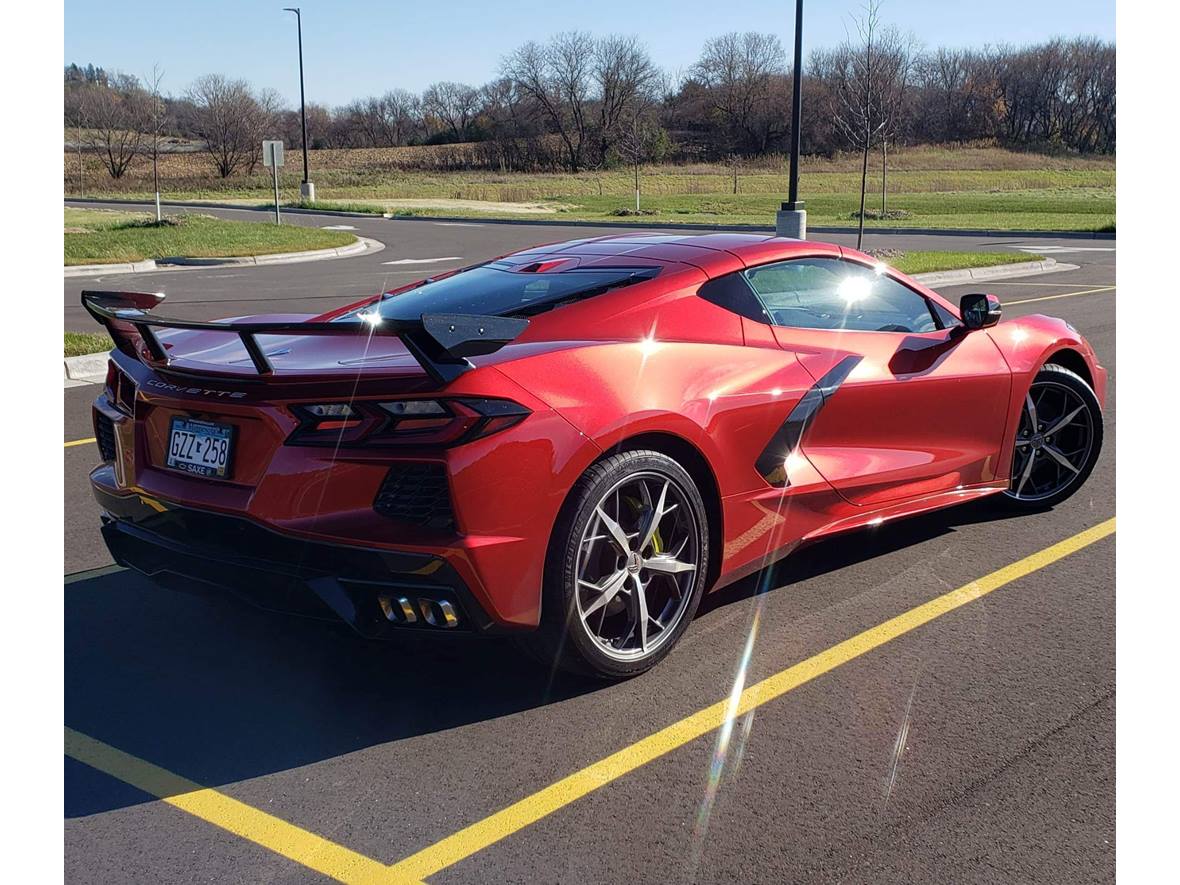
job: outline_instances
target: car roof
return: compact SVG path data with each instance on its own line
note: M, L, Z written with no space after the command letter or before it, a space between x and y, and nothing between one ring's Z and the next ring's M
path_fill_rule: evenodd
M712 277L750 266L799 255L840 254L839 247L829 244L777 237L765 234L733 232L703 234L658 234L644 233L602 236L536 246L507 256L503 260L513 264L554 261L563 258L580 258L584 262L605 263L604 259L612 259L612 263L631 260L644 263L683 264L697 267Z

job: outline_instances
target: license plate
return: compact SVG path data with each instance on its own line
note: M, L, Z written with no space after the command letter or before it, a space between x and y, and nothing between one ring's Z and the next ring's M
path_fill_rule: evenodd
M231 462L233 426L185 418L173 417L171 423L169 444L166 462L168 467L200 476L222 478L228 475Z

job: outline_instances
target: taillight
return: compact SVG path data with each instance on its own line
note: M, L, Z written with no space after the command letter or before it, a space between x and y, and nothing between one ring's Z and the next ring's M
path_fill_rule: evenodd
M339 431L359 427L364 419L359 414L350 404L337 403L333 404L315 404L298 407L307 417L315 431Z
M105 384L105 392L109 401L121 411L128 415L133 415L136 390L135 382L112 361L109 361Z
M301 422L287 442L296 445L450 447L491 435L514 426L531 413L527 408L508 399L464 398L414 399L383 401L356 401L349 403L322 403L293 405L292 410Z

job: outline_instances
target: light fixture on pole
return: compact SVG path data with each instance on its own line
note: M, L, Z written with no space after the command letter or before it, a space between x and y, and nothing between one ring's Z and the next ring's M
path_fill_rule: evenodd
M284 8L284 10L294 13L297 18L298 41L300 84L300 105L302 141L303 171L303 178L300 189L301 200L315 202L315 193L314 184L309 181L309 174L306 109L304 83L304 73L302 43L301 14L300 8Z
M776 236L806 239L806 214L803 201L798 199L798 184L801 137L802 36L803 0L796 0L796 8L794 42L794 65L793 72L791 140L788 201L783 203L776 217Z

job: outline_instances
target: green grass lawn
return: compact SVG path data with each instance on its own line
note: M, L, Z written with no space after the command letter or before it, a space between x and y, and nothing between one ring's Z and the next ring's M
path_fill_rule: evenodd
M614 213L634 207L634 184L630 169L614 168L577 173L498 173L484 170L429 171L398 167L400 152L427 149L360 149L312 152L312 175L322 207L406 216L588 220L644 225L662 222L769 227L787 190L786 166L781 158L763 158L740 166L735 195L732 168L722 163L650 165L641 170L642 207L655 214L626 217ZM888 178L888 209L903 216L889 220L868 220L867 227L970 228L1017 230L1114 230L1116 165L1113 157L1051 156L987 146L940 147L922 146L891 151ZM859 198L859 156L844 153L833 158L804 157L799 187L813 227L855 227ZM270 175L236 175L226 179L215 179L196 158L175 156L165 189L170 199L244 202L263 206L271 201ZM88 193L126 199L151 197L142 168L117 183L101 178L101 168L88 174ZM280 178L281 198L296 204L301 170L291 166ZM881 173L871 164L867 190L869 210L880 209ZM67 194L74 188L68 174L65 182Z
M67 233L112 229L132 222L149 222L154 216L139 212L115 210L64 207L64 226Z
M111 350L113 343L107 334L99 332L90 333L64 332L64 357L70 357Z
M292 225L230 221L199 215L168 216L160 226L149 216L99 210L66 208L65 215L64 254L65 265L116 263L175 257L228 257L258 255L341 247L352 243L355 238L349 232L324 230Z
M905 274L917 274L941 271L995 266L1043 260L1043 256L1024 253L985 252L925 251L911 251L881 259L887 264Z
M1087 188L1057 190L894 194L887 203L891 213L901 209L904 217L866 221L866 230L894 227L1030 230L1114 231L1114 188ZM379 201L367 202L324 199L302 207L389 214L394 217L441 217L558 219L565 221L588 220L640 225L664 222L707 225L739 225L764 228L772 226L783 195L779 194L692 194L641 196L642 216L619 216L616 212L633 208L633 196L561 196L560 208L548 215L527 215L479 208L478 204L443 208L390 205ZM806 200L809 227L856 228L857 194L821 194Z

